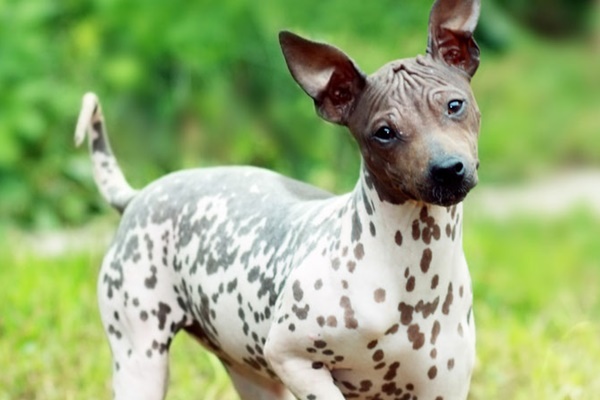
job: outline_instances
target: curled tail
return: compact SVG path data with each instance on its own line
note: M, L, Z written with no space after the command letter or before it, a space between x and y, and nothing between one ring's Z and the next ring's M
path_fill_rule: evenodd
M126 180L112 152L105 128L104 119L98 98L94 93L86 93L83 98L81 110L78 119L75 134L75 142L76 146L80 146L85 139L86 133L89 135L89 149L93 164L94 179L102 195L108 202L113 207L122 213L130 201L134 198L137 193L129 184Z

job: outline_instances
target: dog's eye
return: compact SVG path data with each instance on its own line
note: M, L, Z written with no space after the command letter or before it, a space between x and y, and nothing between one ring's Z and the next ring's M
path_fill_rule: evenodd
M394 131L390 128L386 126L384 126L380 128L374 133L373 138L382 143L388 143L396 138L396 135Z
M447 111L448 115L456 115L460 114L464 110L465 102L466 101L456 99L450 101L447 106Z

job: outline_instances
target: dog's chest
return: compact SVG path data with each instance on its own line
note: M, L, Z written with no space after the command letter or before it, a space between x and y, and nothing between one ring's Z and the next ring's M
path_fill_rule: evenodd
M452 313L445 314L443 310L445 298L438 297L415 300L404 298L379 307L365 307L369 299L361 299L357 296L354 301L355 317L357 326L356 333L350 332L345 327L322 340L326 345L321 349L316 349L324 343L312 343L315 349L323 355L332 353L334 360L342 360L333 364L331 358L324 361L331 370L336 383L347 398L382 399L411 398L415 395L424 399L445 395L444 398L460 398L466 389L465 383L469 381L474 357L474 325L469 315L469 300L457 302ZM373 299L381 294L375 289Z
M452 244L452 227L442 234L431 224L421 223L428 218L418 218L418 223L407 225L411 228L388 233L380 226L375 236L367 230L357 242L351 230L344 226L339 249L307 260L290 274L285 296L290 311L285 321L295 340L301 339L303 349L313 361L313 368L328 368L337 385L347 398L370 399L405 399L461 398L465 396L474 360L475 339L470 278L462 250ZM363 225L368 226L368 217L361 215ZM300 319L293 310L304 310ZM450 221L456 220L453 214L448 216Z
M444 280L438 291L426 290L417 282L412 293L406 293L406 286L411 276L399 281L383 275L378 283L374 277L358 273L358 278L344 280L337 284L333 282L324 282L319 294L314 293L313 302L306 307L316 323L306 331L306 352L311 353L314 368L326 368L330 370L337 385L347 398L372 399L412 399L414 395L421 399L452 398L461 398L466 392L474 360L474 324L471 312L471 292L468 277L455 276L453 281ZM308 326L300 324L298 330Z

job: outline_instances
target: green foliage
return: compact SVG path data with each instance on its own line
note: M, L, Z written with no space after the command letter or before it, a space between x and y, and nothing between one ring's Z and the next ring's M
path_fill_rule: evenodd
M415 25L414 16L419 15L419 25L424 27L427 10L420 2L395 8L391 0L371 5L359 3L307 1L290 4L272 0L258 6L238 0L188 2L178 1L153 3L150 8L147 2L98 0L89 2L67 1L56 2L8 0L0 3L0 84L3 89L0 93L0 183L0 213L25 226L55 226L61 223L79 223L103 206L92 183L87 153L72 148L72 133L81 97L86 90L98 91L102 100L115 147L131 180L139 186L168 171L200 164L235 163L267 166L298 177L319 181L332 189L349 187L357 167L355 151L348 137L335 128L318 122L307 100L289 77L279 52L276 33L280 28L301 26L317 36L346 30L347 17L355 21L354 34L365 36L354 45L364 47L384 31L391 32L401 24L400 30L409 32ZM345 174L331 173L333 169L352 172Z
M472 213L466 213L464 247L471 267L474 288L478 359L469 400L508 399L581 400L600 398L600 382L597 377L600 354L600 290L600 252L596 236L598 220L585 213L577 213L558 220L541 221L516 216L500 223ZM53 257L40 255L40 244L33 245L19 238L9 238L7 252L0 253L0 281L4 283L0 306L0 400L102 399L110 396L110 353L99 319L96 302L96 275L102 254L96 250ZM198 398L219 400L236 398L225 373L217 361L184 333L176 338L172 348L170 399Z
M329 41L346 50L369 73L389 60L424 52L430 2L386 0L368 2L342 0L289 2L268 0L257 5L243 0L154 2L103 0L80 1L6 0L0 2L0 173L0 224L17 223L24 227L51 227L78 224L106 208L93 185L87 151L73 149L72 134L83 93L91 89L100 95L115 150L127 176L138 188L170 170L216 164L250 164L268 167L338 192L352 187L358 171L358 152L346 131L318 120L309 100L289 76L278 48L277 31L288 28L314 38ZM484 2L480 40L484 45L482 68L473 82L484 115L481 145L482 182L525 177L548 166L600 162L599 124L600 56L589 43L560 45L539 41L516 29L489 4ZM501 56L490 49L503 49Z

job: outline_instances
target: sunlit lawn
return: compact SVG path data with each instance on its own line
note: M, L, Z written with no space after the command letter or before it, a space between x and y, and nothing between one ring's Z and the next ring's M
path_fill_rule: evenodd
M517 218L504 222L496 222L474 215L467 218L464 239L474 281L478 335L478 363L473 382L471 399L600 399L600 363L600 248L597 235L599 222L585 213L575 213L559 220L545 221ZM17 242L1 252L0 353L0 400L37 399L110 399L110 358L95 303L95 282L101 251L78 251L52 258L37 257L35 248L27 250ZM235 399L225 374L217 362L185 335L180 335L173 346L170 399Z

